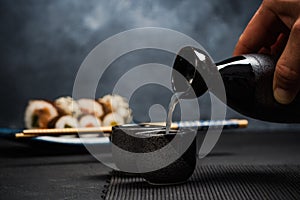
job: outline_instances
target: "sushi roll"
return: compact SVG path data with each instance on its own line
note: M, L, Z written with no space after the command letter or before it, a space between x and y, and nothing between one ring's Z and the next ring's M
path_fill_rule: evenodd
M98 100L106 109L106 114L113 112L116 113L123 118L125 124L126 123L130 123L132 120L132 111L129 107L129 105L127 99L124 98L119 95L113 94L115 95L106 95L102 98L98 99Z
M54 105L57 107L58 111L61 115L70 115L76 118L77 118L81 115L81 111L79 105L77 103L73 98L69 97L60 97L54 101Z
M57 117L54 123L53 124L52 122L53 126L52 128L56 128L60 129L65 128L78 128L79 124L78 126L78 120L75 118L69 115L64 115L66 116ZM50 123L51 125L51 122Z
M48 127L48 123L53 119L58 116L58 112L54 106L50 103L46 101L42 100L31 100L26 108L25 113L25 124L26 128L30 129L35 128L46 128Z
M123 117L124 121L124 123L130 123L132 120L132 113L131 109L127 108L128 109L121 107L119 108L115 111L115 112L122 117Z
M103 108L101 104L100 104L96 101L92 99L78 99L77 102L81 111L84 115L94 115L94 116L99 118L103 116L104 114Z
M101 125L101 121L96 117L92 115L84 115L86 116L82 116L79 121L79 127L85 128L92 127L100 127Z
M113 112L108 114L104 117L103 122L103 126L112 126L121 125L125 123L124 119L117 113L115 113Z
M120 107L126 108L130 108L129 107L128 101L125 98L120 96L121 95L114 94L112 95L106 95L99 99L98 98L99 102L100 102L106 105L112 112L116 110Z

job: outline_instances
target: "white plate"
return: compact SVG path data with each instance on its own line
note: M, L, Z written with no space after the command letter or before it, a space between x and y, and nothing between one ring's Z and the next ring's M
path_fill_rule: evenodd
M50 136L41 136L33 138L23 138L17 139L15 138L15 134L23 131L20 129L0 128L0 138L8 139L14 141L24 143L42 143L40 144L46 143L50 144L69 145L81 145L81 146L85 144L88 145L105 144L109 144L110 142L109 138L107 137L100 136L97 134L88 134L84 135L84 137L79 138L71 135L67 136L54 137Z
M86 137L82 138L68 137L58 137L44 136L40 136L32 139L37 141L50 143L65 144L74 145L78 145L89 144L87 145L96 144L109 144L110 142L109 138L107 137Z

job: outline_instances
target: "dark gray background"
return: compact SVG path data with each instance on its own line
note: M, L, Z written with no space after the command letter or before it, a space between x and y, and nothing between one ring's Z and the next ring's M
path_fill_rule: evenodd
M100 42L117 33L133 28L151 26L169 28L179 31L195 39L208 51L216 62L231 56L235 44L244 28L260 4L261 0L250 0L246 1L234 0L192 0L188 1L170 0L147 0L143 1L123 0L91 0L87 1L81 0L28 0L24 1L8 0L0 0L0 40L1 44L0 51L0 90L1 94L0 115L0 126L13 127L22 127L24 109L29 99L47 99L52 100L60 96L71 95L75 77L80 65L89 52ZM114 84L123 73L137 65L152 62L162 63L171 66L174 56L166 53L152 50L145 50L126 55L115 61L101 80L102 84L98 89L96 96L100 97L111 92ZM166 108L172 93L166 89L156 85L148 85L141 88L135 92L130 101L134 116L136 122L149 120L149 108L155 104L160 104ZM250 128L288 126L286 125L277 125L251 120ZM165 113L160 111L159 107L153 107L157 110L156 116L158 120L163 119ZM227 117L242 117L236 113L230 111ZM202 105L209 104L205 98L200 101ZM209 115L203 114L204 119Z

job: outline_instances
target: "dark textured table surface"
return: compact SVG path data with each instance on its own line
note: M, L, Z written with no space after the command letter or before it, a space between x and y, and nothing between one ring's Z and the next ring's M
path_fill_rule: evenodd
M87 152L67 149L56 149L53 147L34 147L0 139L0 199L101 199L102 191L108 177L110 169L101 164L90 155ZM300 165L300 131L294 130L251 131L245 130L224 131L213 152L199 163L203 165L237 165L241 164L262 165Z

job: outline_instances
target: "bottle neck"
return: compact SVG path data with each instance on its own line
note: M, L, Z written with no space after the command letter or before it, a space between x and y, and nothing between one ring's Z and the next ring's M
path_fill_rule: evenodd
M248 59L247 59L243 56L236 56L238 57L233 57L222 61L217 63L216 64L217 67L219 71L227 67L232 66L237 66L235 65L242 66L247 66L251 65Z

